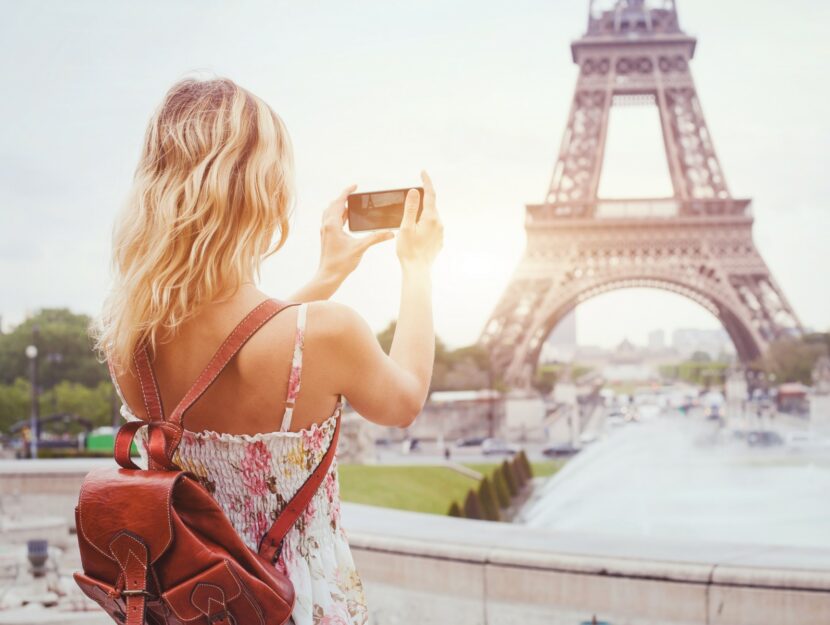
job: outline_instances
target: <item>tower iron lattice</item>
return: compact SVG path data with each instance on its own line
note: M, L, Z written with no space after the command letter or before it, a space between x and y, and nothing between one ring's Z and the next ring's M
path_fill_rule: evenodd
M559 321L578 304L603 292L630 287L650 287L675 292L702 305L721 321L743 363L758 357L777 338L802 332L797 318L753 242L750 200L731 197L705 120L690 68L697 40L680 29L674 1L618 0L606 8L591 0L586 34L571 44L572 58L580 69L565 130L551 181L543 203L526 205L526 250L477 341L490 352L494 372L512 387L527 387L531 382L544 341ZM643 103L657 105L673 192L670 198L608 199L597 197L612 105Z

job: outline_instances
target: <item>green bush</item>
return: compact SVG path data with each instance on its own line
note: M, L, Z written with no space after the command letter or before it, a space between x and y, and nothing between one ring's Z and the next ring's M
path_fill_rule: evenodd
M485 475L479 483L478 494L483 507L484 517L488 520L496 521L500 520L500 509L498 500L489 479Z
M519 493L519 485L515 482L515 478L510 469L510 466L506 460L503 461L497 470L501 472L504 476L511 498Z
M464 516L468 518L477 519L484 519L481 501L476 490L471 488L468 492L464 504Z
M447 515L454 517L465 517L457 501L453 500L450 506Z
M511 496L503 474L499 467L497 467L492 474L494 489L500 508L506 508L510 506Z
M517 457L513 457L509 462L510 469L514 477L516 482L521 490L524 486L527 481L527 478L524 473L524 470Z
M523 486L529 482L530 477L527 473L524 465L519 458L515 458L512 463L514 471L520 478L521 485Z
M528 479L532 479L533 475L532 465L530 463L524 450L521 450L519 453L520 460L523 466Z
M524 454L524 450L520 450L512 459L512 462L518 473L520 473L523 482L525 482L531 477L527 472L527 468L524 461L525 457Z

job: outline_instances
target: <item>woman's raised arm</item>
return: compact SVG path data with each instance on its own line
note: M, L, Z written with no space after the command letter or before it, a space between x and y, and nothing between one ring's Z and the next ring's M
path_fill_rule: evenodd
M406 427L415 420L427 398L433 369L435 340L432 312L432 295L431 270L432 264L443 243L443 228L435 206L435 195L431 181L424 171L424 206L420 220L416 222L419 200L418 191L412 190L408 193L396 247L402 270L400 310L389 355L384 353L371 329L363 318L348 306L330 302L315 304L314 315L319 318L314 327L324 328L332 359L330 363L332 381L358 413L369 420L384 425Z
M387 231L376 232L361 238L351 236L344 229L347 216L347 196L356 189L356 184L344 189L338 197L332 201L323 213L320 231L321 241L320 262L316 273L310 281L289 297L289 301L304 302L327 299L333 295L348 275L357 268L364 252L371 246L382 241L394 238L394 233Z

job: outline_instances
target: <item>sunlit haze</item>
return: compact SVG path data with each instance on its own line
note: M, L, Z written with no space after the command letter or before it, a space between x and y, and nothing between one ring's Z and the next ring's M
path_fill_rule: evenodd
M107 289L111 222L128 189L147 120L168 86L194 69L227 76L264 98L285 119L295 147L299 196L287 245L265 265L261 287L276 297L286 297L313 274L319 255L319 218L326 204L351 182L368 191L416 184L422 167L432 175L445 228L445 244L434 271L435 328L439 337L452 347L474 343L525 248L524 205L543 200L567 117L576 76L568 45L585 30L587 2L537 2L343 2L4 3L1 36L4 134L1 143L0 313L6 330L40 307L70 307L74 312L96 313ZM805 1L737 3L696 0L677 3L682 28L699 39L691 70L732 196L753 198L756 245L804 324L825 331L830 319L830 291L815 279L830 264L827 157L830 134L826 111L826 4ZM641 342L653 328L717 327L719 322L699 306L667 293L619 291L585 303L579 310L579 342L612 346L625 337ZM614 109L600 195L635 196L670 194L656 110ZM397 315L400 274L392 240L369 251L334 298L357 309L377 332Z

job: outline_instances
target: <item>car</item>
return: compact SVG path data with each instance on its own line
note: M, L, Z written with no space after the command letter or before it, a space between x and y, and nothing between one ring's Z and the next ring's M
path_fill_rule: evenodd
M486 438L481 444L481 450L484 455L512 455L519 452L519 448L518 447L500 439L490 438Z
M620 426L625 425L626 421L625 417L620 412L616 412L608 415L606 419L606 424L609 426L616 427Z
M456 439L454 442L454 446L458 448L463 447L473 447L480 446L488 438L482 436L480 437L467 437Z
M578 454L580 449L569 443L562 443L560 444L553 444L543 448L541 452L544 456L553 458L568 457Z
M708 420L720 420L722 416L721 413L721 408L718 404L714 404L706 407L705 412L705 418Z
M785 440L776 432L771 430L754 430L747 433L746 440L750 447L767 447L783 445Z
M421 451L420 440L417 438L405 438L401 443L402 446L401 451L405 454L410 453L416 451Z
M594 432L583 432L578 439L583 446L588 445L597 441L599 436Z

